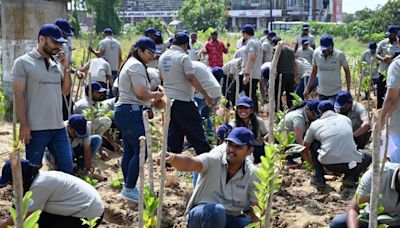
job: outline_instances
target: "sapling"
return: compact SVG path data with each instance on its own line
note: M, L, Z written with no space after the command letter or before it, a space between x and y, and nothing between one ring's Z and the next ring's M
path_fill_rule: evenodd
M260 228L265 227L268 218L268 214L266 214L267 209L271 206L273 194L279 190L283 179L279 175L279 170L282 166L282 161L289 154L298 153L304 150L304 146L296 144L294 144L295 140L294 134L284 131L282 132L274 132L275 139L279 144L271 143L265 146L265 156L261 156L261 163L262 165L256 173L258 180L254 182L254 183L258 190L255 194L258 201L258 204L252 207L254 215L258 218L258 222L249 224L246 228Z
M360 196L359 194L356 194L356 202L358 206L360 209L358 217L357 217L359 221L366 223L369 223L370 210L369 201L362 203L359 202ZM378 224L377 228L386 228L390 226L384 223L387 222L391 222L396 220L392 217L388 215L383 214L384 210L385 209L383 205L379 204L378 203L377 214L377 220ZM383 195L379 193L378 197L379 199L383 199Z
M145 186L144 189L144 197L145 209L143 215L144 228L152 228L156 227L157 220L157 216L155 214L159 201L156 195L151 191L149 186Z
M91 178L91 177L87 175L87 176L84 177L84 181L88 183L93 186L96 186L98 183L100 181L94 178Z
M24 228L37 228L39 227L37 223L40 217L41 211L42 210L39 210L35 211L28 216L27 215L29 204L30 201L32 196L32 192L30 191L29 191L25 193L23 200L23 225ZM12 207L10 207L9 210L10 213L12 218L13 218L14 224L16 224L17 213L15 209Z
M116 189L121 190L122 188L122 172L118 172L117 175L118 176L114 179L112 179L111 183L111 187Z
M97 224L96 224L98 219L100 218L98 217L96 217L90 220L88 220L83 218L79 219L82 221L82 225L86 225L90 228L94 228Z

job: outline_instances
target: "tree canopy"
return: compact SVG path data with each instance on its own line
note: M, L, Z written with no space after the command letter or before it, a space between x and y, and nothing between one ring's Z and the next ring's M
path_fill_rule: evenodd
M182 26L187 29L196 31L201 30L206 30L211 27L215 28L220 29L224 28L226 24L225 10L225 6L224 1L200 0L188 0L184 2L181 8L178 12L180 18L182 22Z

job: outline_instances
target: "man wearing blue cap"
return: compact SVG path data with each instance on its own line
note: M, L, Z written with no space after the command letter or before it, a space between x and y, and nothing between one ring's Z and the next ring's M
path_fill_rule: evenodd
M67 20L63 18L59 18L53 23L56 25L60 28L63 34L63 36L68 42L63 44L62 46L63 50L68 56L69 63L72 65L73 61L72 60L72 45L69 40L68 37L71 37L73 34L71 29L71 25L68 20Z
M33 193L27 207L27 217L36 211L41 210L40 216L38 222L38 227L76 228L83 228L88 226L82 224L81 219L91 220L98 217L94 227L98 227L103 220L104 210L104 205L100 196L94 187L77 177L58 171L49 171L39 172L38 167L32 166L28 160L20 159L23 189L24 194L29 191ZM2 169L2 174L0 180L0 189L13 182L10 160L7 160ZM14 223L12 216L8 216L7 218L0 222L0 228L13 227Z
M107 60L111 67L112 75L112 79L115 80L118 75L119 69L121 65L122 61L122 53L121 46L119 41L113 37L113 33L111 29L110 28L106 28L103 32L104 39L100 41L99 46L100 50L99 51L95 51L92 47L89 47L89 50L99 58L104 56ZM113 97L113 95L111 89L109 91L109 97Z
M348 117L334 112L334 104L328 100L319 101L318 107L321 117L312 123L306 133L303 144L306 149L301 153L304 159L313 164L315 171L315 175L311 180L311 184L319 188L325 186L324 168L335 173L345 174L343 181L343 186L348 187L353 187L357 185L359 175L367 169L372 160L371 154L363 151L357 151L353 137L353 133L351 121Z
M273 47L271 43L272 39L276 37L276 33L274 32L269 32L265 40L264 39L262 43L260 39L260 41L262 45L263 53L263 58L262 62L264 63L266 62L270 62L272 61L274 52Z
M309 34L309 25L307 24L303 24L302 27L302 32L301 34L297 36L296 40L295 49L293 50L297 51L300 45L302 45L302 41L305 39L309 40L309 44L313 50L314 48L315 50L315 37L313 35Z
M181 171L192 172L199 172L200 174L198 181L187 207L185 214L187 215L189 228L206 227L244 227L252 221L256 221L256 217L252 215L251 219L246 216L243 212L249 203L253 205L257 204L257 199L255 196L257 189L254 182L258 180L255 174L257 169L251 161L245 158L253 153L254 134L246 128L242 127L233 128L223 143L207 153L194 157L182 154L176 154L167 152L166 157L167 163Z
M181 153L183 149L183 141L185 135L189 143L194 147L197 154L199 154L210 151L211 148L205 136L201 117L194 101L194 94L195 90L202 94L207 105L211 108L214 103L213 99L200 83L195 74L192 62L186 52L189 47L189 36L183 32L179 32L175 34L173 44L170 49L165 52L160 56L159 63L160 77L163 78L164 87L166 96L172 100L171 113L168 136L168 150L174 153Z
M246 42L243 54L242 63L242 72L243 76L242 83L242 90L244 90L247 96L251 97L254 105L253 110L258 114L258 98L256 92L258 88L261 77L261 69L263 54L263 52L261 44L254 35L254 29L252 25L246 24L242 29L242 34L243 38Z
M337 95L336 100L334 106L337 112L350 118L352 123L353 133L354 140L357 146L357 149L364 149L366 144L368 143L371 135L369 118L368 113L364 106L360 103L352 100L352 97L350 93L346 91L342 91Z
M38 44L36 48L28 53L19 57L15 60L11 75L13 79L13 87L17 111L17 115L20 123L19 134L20 141L26 146L26 157L33 164L37 166L41 166L45 148L47 147L52 155L56 158L57 169L68 173L72 173L72 158L67 136L63 122L62 109L62 95L69 95L71 87L71 81L69 61L65 53L61 51L61 44L67 42L62 36L61 30L55 24L45 24L41 26L38 35Z
M379 77L377 85L377 109L382 108L383 102L386 92L386 88L385 75L388 69L388 68L392 61L396 52L400 52L400 47L399 40L397 36L399 29L397 26L388 26L386 34L387 38L379 42L378 45L376 57L380 62L378 70L379 74Z
M334 44L332 36L325 34L321 36L319 49L315 50L313 58L313 69L311 75L304 92L304 97L307 97L310 91L311 86L318 74L318 86L319 100L331 100L333 103L336 97L336 96L342 89L341 68L343 67L345 74L346 83L347 91L350 91L350 86L351 80L350 75L350 71L346 57L344 53L338 49L334 49Z
M377 58L376 49L377 51L377 46L376 42L370 42L368 46L368 49L363 52L361 56L361 61L367 63L365 64L369 67L363 67L363 72L364 77L371 77L373 85L377 85L379 79L379 75L378 70L379 61ZM366 98L368 98L369 94L369 90L367 93L366 91Z
M73 153L73 161L77 164L77 168L83 170L88 173L93 171L92 168L92 160L101 147L102 143L102 139L100 135L93 134L92 136L90 133L90 127L83 115L77 114L72 114L69 120L64 122L66 127L69 139Z
M296 54L298 57L306 59L310 64L312 64L312 60L314 52L314 49L309 46L310 42L309 40L305 38L301 42L301 47L297 49Z

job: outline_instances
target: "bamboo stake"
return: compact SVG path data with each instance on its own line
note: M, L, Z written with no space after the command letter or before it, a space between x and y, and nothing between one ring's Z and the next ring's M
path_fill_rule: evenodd
M145 170L144 168L146 148L146 143L145 145L146 138L145 136L141 136L139 137L140 143L140 153L139 160L140 158L139 167L139 178L140 178L139 195L138 207L139 215L139 228L143 228L144 222L143 218L144 204L144 179L145 173L144 175Z
M150 191L153 192L154 192L154 178L153 169L152 150L152 141L150 129L149 124L148 116L148 112L144 110L143 115L143 119L145 131L146 140L147 152L147 158L149 162L149 181Z
M10 156L11 167L13 182L12 180L13 187L13 191L15 200L16 218L15 224L17 228L23 228L23 190L22 175L20 159L20 152L18 147L19 143L19 139L17 137L16 123L17 119L16 112L16 108L15 95L13 95L13 150Z
M381 132L380 119L376 110L374 111L373 120L374 124L373 125L373 146L372 163L373 167L372 174L372 186L370 198L370 209L369 224L369 228L377 228L377 219L378 203L379 199L378 197L380 189L380 175L379 173L380 169L379 165L380 161L380 154L381 136Z
M389 122L389 118L387 115L385 118L386 131L385 132L385 141L384 154L381 160L382 165L381 163L380 175L380 179L382 179L382 176L385 164L387 160L388 147L389 141L389 128L390 130Z
M277 109L276 109L278 113L280 110L280 106L282 101L282 107L283 105L283 101L281 99L281 93L282 93L281 91L282 87L281 89L282 85L282 74L279 74L279 80L278 89L278 93L277 97L278 95L277 104Z
M165 155L167 151L167 147L168 133L170 119L171 107L171 102L169 98L167 98L167 103L165 109L164 132L163 144L162 148L160 164L161 174L160 181L159 198L159 202L157 210L157 223L156 228L161 228L162 216L163 216L162 211L162 207L164 195L165 177L165 167L166 163L165 159Z
M361 97L361 91L362 83L364 76L364 75L362 72L360 78L358 85L358 95L356 95L356 99L357 103L359 100L360 95Z
M239 97L240 81L239 77L237 74L235 80L236 81L236 85L235 96L235 106L237 106L238 101Z
M277 64L280 57L282 46L283 45L282 41L279 41L277 46L273 59L269 76L269 126L268 124L269 130L269 143L274 143L274 138L273 133L274 125L275 111L274 113L275 93L275 84L277 68ZM268 206L266 211L265 212L266 215L264 228L269 228L271 225L271 219L272 201L273 191L271 190L269 195L268 202ZM272 184L274 180L271 180Z

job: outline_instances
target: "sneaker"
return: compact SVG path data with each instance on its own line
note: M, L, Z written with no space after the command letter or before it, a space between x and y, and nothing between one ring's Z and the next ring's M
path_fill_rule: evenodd
M310 185L312 185L316 187L317 188L322 188L326 186L326 184L324 180L320 180L315 177L312 177L310 181Z
M134 189L129 189L124 187L121 192L121 196L122 196L126 199L132 202L138 203L136 202L138 202L139 194L138 188L135 187Z

